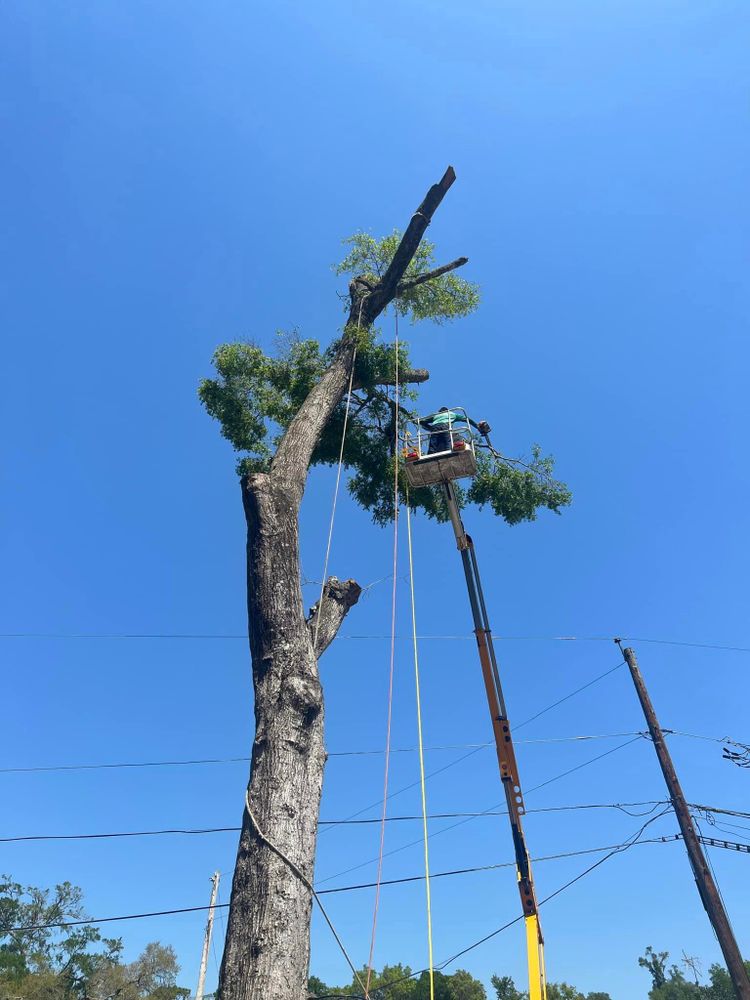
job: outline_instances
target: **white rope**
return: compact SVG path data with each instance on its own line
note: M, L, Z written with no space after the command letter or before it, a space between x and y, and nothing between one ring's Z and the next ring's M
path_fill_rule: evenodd
M245 805L250 819L258 836L290 869L310 892L315 900L355 978L360 987L365 993L365 987L347 951L314 887L297 865L286 856L262 831L251 809L249 799L249 791L245 792Z
M355 342L348 385L346 403L333 499L321 585L320 594L317 608L314 634L313 651L317 650L318 637L322 613L334 525L343 464L343 455L349 416L357 351L357 346ZM357 328L358 332L360 328L363 301L360 306Z

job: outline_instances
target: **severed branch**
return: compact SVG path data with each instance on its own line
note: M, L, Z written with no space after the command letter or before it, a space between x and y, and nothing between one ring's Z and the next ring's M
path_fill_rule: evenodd
M306 621L311 640L315 643L315 654L318 659L335 638L349 610L358 602L363 589L353 580L340 581L333 575L327 579L324 589L322 601L312 606ZM322 607L320 621L318 624L319 603Z
M270 476L278 482L284 482L296 503L301 501L307 471L314 448L332 413L345 394L356 349L358 329L368 329L397 294L399 285L435 212L457 177L450 165L439 182L431 186L419 207L413 215L384 276L374 284L367 279L356 277L350 282L350 305L348 322L332 363L312 389L283 435L271 464Z
M399 385L414 384L420 384L429 380L430 375L428 370L419 368L421 369L414 369L399 373L398 381ZM382 386L396 386L396 381L395 376L380 378L373 385ZM363 388L363 383L354 382L354 389Z
M398 286L417 249L434 213L456 179L454 168L450 165L439 182L431 186L422 202L413 215L394 255L385 273L374 288L360 278L355 278L350 285L351 303L349 325L369 327L398 293Z
M437 268L431 271L414 278L399 283L396 290L396 297L413 288L423 284L440 276L456 269L468 263L468 257L460 257L450 263Z

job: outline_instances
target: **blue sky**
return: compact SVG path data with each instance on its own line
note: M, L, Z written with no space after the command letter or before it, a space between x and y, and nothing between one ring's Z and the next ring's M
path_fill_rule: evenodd
M341 325L340 282L331 272L342 238L361 227L379 235L404 224L430 184L452 163L459 177L430 229L441 260L468 254L467 275L482 285L483 308L454 326L409 328L413 361L432 371L421 405L461 404L492 423L497 447L520 455L538 440L575 493L571 510L511 530L486 511L465 515L481 560L492 622L502 636L499 647L511 718L521 721L619 662L612 635L750 647L747 623L747 322L748 12L740 2L397 3L60 3L9 2L0 14L3 228L0 298L4 332L2 633L243 633L243 520L232 451L198 405L195 390L217 343L249 337L271 349L278 328L329 341ZM249 658L243 640L1 639L7 678L1 758L3 767L244 756L251 742ZM613 859L550 903L543 913L550 978L611 991L615 1000L646 995L647 979L635 960L648 944L712 961L720 957L679 844L641 846ZM6 835L234 825L241 816L245 763L145 769L1 774ZM2 868L26 883L80 883L94 917L206 903L212 870L231 871L236 837L224 835L4 845ZM390 583L371 587L322 663L330 751L378 750L384 743L388 647L389 625ZM633 641L664 725L687 733L747 740L748 653ZM427 746L484 742L491 735L472 640L424 640L421 653ZM434 881L435 957L444 958L515 916L519 906L510 868ZM661 799L665 794L651 747L639 741L527 796L532 807ZM470 619L450 529L418 518L414 524L418 623L426 635L467 635ZM522 729L523 740L633 732L644 728L634 693L622 669ZM644 822L613 810L529 814L526 831L534 857L620 843ZM690 800L746 810L750 776L722 761L720 744L674 736L671 747ZM345 494L339 506L330 569L368 585L389 575L391 532L374 527ZM376 961L426 964L423 887L418 883L384 889ZM431 823L434 871L510 861L512 845L503 819L481 818L439 835L450 820ZM485 749L428 782L431 812L482 811L503 799L492 754ZM339 819L378 799L383 760L376 755L330 758L322 816ZM175 944L188 986L195 984L204 917L197 914L114 925L132 957L150 939ZM530 789L625 740L520 743L523 784ZM329 471L311 477L303 513L303 568L309 579L320 579L333 482ZM338 827L320 836L320 880L375 857L377 827ZM750 954L748 857L714 850L712 857L739 939ZM493 971L524 981L523 939L516 926L459 962L487 983ZM360 891L329 897L331 912L357 962L366 959L373 894ZM408 642L398 641L394 745L415 744L413 675ZM340 954L315 918L312 970L329 982L348 979ZM546 896L591 863L588 856L537 864L538 895ZM418 844L385 859L386 879L420 873ZM393 755L393 789L418 778L414 753ZM409 634L405 551L399 567L399 633ZM387 850L419 839L419 824L389 826ZM417 788L394 798L393 813L417 810ZM430 770L459 758L465 750L430 750ZM372 881L372 863L325 885ZM649 829L660 836L676 829L667 816Z

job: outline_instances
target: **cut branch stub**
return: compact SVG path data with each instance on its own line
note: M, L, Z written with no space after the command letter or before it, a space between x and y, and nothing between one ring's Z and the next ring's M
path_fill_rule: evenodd
M461 257L449 263L419 276L415 278L400 282L397 287L397 296L411 289L452 271L468 263L468 257Z
M312 640L315 646L314 650L315 656L319 658L336 636L349 610L357 603L363 589L352 579L340 581L333 575L326 582L321 600L311 607L307 620L307 626Z

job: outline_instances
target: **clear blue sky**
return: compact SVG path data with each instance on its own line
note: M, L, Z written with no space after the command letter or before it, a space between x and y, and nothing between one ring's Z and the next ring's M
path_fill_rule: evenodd
M625 636L750 646L747 612L748 116L750 17L742 2L406 2L309 4L10 2L1 9L2 230L4 591L0 627L6 633L243 633L243 518L231 451L198 405L195 390L219 341L250 338L270 347L278 327L330 341L341 322L340 283L331 272L343 237L360 227L381 234L402 225L449 162L459 177L430 230L442 260L468 254L467 275L483 285L483 308L456 326L408 330L414 362L431 368L422 407L461 403L493 423L496 445L518 455L539 440L576 496L570 511L510 530L487 512L466 515L481 557L494 629L507 636ZM2 639L6 675L1 758L3 767L245 755L251 742L251 678L244 641L41 639ZM544 912L550 976L624 1000L645 996L648 980L635 961L647 944L712 961L720 956L679 844L633 847L554 900ZM5 835L237 824L247 767L242 764L1 776ZM213 869L231 870L235 835L4 845L2 867L23 882L45 885L66 878L83 886L92 916L203 904ZM664 725L691 733L750 740L746 716L750 654L634 642ZM384 741L387 642L352 638L338 642L323 660L330 751L378 750ZM618 662L611 642L508 639L499 644L511 716L520 721ZM472 640L424 641L421 649L428 746L483 742L490 732ZM506 870L436 880L434 887L435 954L441 960L517 914L513 873ZM663 785L650 746L641 741L528 796L528 807L663 798ZM450 529L417 519L415 537L419 629L426 634L467 634L471 624ZM631 732L644 727L632 688L622 670L524 728L518 739ZM526 833L536 856L619 843L643 822L614 811L530 814ZM748 809L750 774L722 762L720 745L674 736L672 748L690 800ZM391 533L373 526L345 495L340 505L330 570L368 584L389 574ZM376 962L426 963L423 887L418 883L384 890ZM430 811L483 810L503 798L491 752L482 751L429 781ZM511 860L505 821L482 818L433 838L432 863L436 871ZM322 815L337 819L378 799L383 761L375 756L330 759ZM204 917L199 914L114 925L132 955L154 938L176 945L187 985L194 986ZM520 744L523 782L528 789L624 741ZM321 837L317 872L321 880L375 856L377 828L335 829ZM750 858L717 850L712 857L740 939L750 954ZM320 578L333 477L322 472L312 477L303 515L305 573ZM459 962L487 983L493 971L525 980L522 934L516 926ZM356 960L366 960L372 893L329 896L331 912ZM399 644L394 745L415 745L413 681L408 643ZM346 622L347 636L386 634L390 596L388 581L375 585ZM312 970L330 982L348 978L326 928L315 922ZM589 856L536 865L539 894L544 897L588 865ZM420 873L421 849L415 845L386 859L385 878ZM394 757L393 788L418 777L414 753ZM388 849L419 839L418 823L391 824ZM417 809L415 788L394 799L393 813ZM373 864L325 884L372 880ZM427 755L433 770L462 753L436 749ZM409 632L401 552L400 631ZM676 829L667 817L650 829L659 834Z

